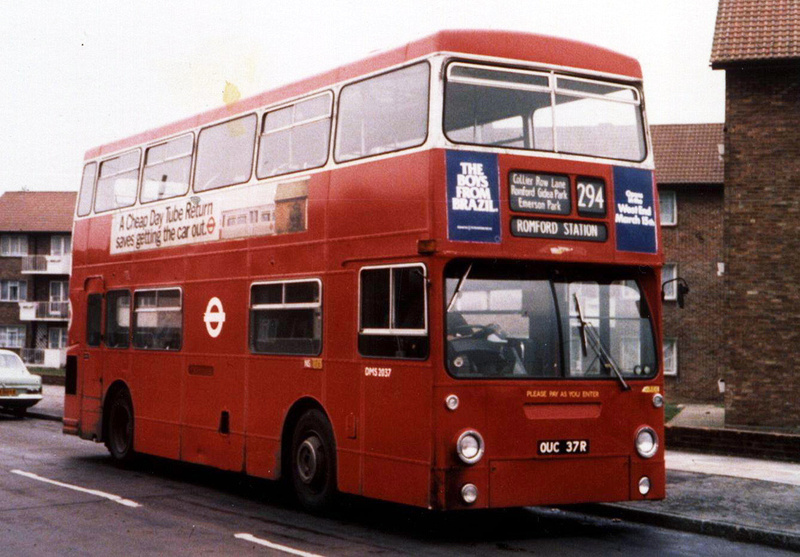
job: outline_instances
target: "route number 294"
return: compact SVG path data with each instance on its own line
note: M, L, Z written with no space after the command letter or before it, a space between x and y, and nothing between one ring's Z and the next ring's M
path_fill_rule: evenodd
M605 195L605 185L603 181L598 179L582 179L577 180L578 213L582 215L589 216L604 216L606 212Z

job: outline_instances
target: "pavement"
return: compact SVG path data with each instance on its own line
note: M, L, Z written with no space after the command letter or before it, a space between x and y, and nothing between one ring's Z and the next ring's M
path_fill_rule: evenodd
M667 479L667 498L662 501L645 501L582 505L565 508L566 512L580 512L725 538L732 540L771 546L800 552L800 463L783 462L760 459L713 455L667 449L666 457ZM685 427L720 428L724 427L724 409L711 405L685 405L682 410L669 424ZM63 386L44 385L43 400L27 412L30 418L60 421L63 415Z

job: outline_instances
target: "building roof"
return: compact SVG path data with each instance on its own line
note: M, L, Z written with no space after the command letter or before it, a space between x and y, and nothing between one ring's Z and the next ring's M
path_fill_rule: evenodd
M660 184L722 184L724 180L724 170L720 144L724 145L724 124L692 124L652 125L651 127L655 164L656 181Z
M727 64L754 61L767 61L800 59L800 0L719 0L719 4L711 57L711 66L718 67Z
M15 191L4 193L0 198L0 231L5 232L71 232L77 192L53 191Z

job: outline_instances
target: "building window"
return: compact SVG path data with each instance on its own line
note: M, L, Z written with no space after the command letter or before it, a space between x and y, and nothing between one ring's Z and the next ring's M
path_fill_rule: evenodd
M360 353L365 356L392 358L423 359L427 357L428 349L426 268L421 264L372 267L362 268L360 275L360 311L358 344Z
M677 207L676 192L667 190L659 190L660 212L661 226L675 226L677 223Z
M265 114L258 158L257 173L259 179L323 166L327 159L329 143L332 103L333 95L328 92L323 94Z
M663 268L662 273L662 283L663 299L667 301L673 301L677 300L677 281L673 281L678 277L677 267L678 267L676 263L666 263Z
M178 288L167 289L138 291L134 293L134 302L133 343L134 347L142 349L161 350L180 350L182 342L182 301L181 292Z
M63 235L65 236L51 236L51 240L50 253L53 256L60 256L69 255L71 252L71 240L70 236Z
M7 348L23 348L25 343L26 329L24 326L0 326L0 347Z
M58 327L48 329L48 349L64 349L67 345L67 327Z
M7 257L28 256L28 238L24 235L3 235L0 241L0 255Z
M664 357L663 365L664 375L673 376L677 376L678 370L678 356L677 339L673 338L665 338L663 347Z
M113 348L127 348L129 344L130 318L130 292L126 290L109 291L107 295L106 314L106 331L104 341L107 346Z
M194 141L194 136L190 133L171 140L151 147L146 150L142 186L140 197L142 203L171 198L183 195L188 191Z
M257 118L252 114L206 128L200 132L197 149L197 159L195 172L194 191L200 192L246 182L251 178Z
M0 280L0 301L23 301L27 300L27 281L9 280Z
M320 355L322 343L321 283L319 279L265 283L253 285L251 289L250 324L250 343L252 351L258 353L307 355Z

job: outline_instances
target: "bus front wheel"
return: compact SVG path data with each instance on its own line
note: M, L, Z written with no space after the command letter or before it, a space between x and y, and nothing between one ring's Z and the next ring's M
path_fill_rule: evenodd
M320 511L331 505L336 492L335 448L331 426L323 413L315 408L303 414L297 422L292 439L291 479L294 492L301 507L312 512Z
M106 433L106 446L115 462L121 465L129 464L133 460L134 454L133 446L134 426L134 417L133 408L130 396L125 389L119 389L113 395L108 407L108 418Z

